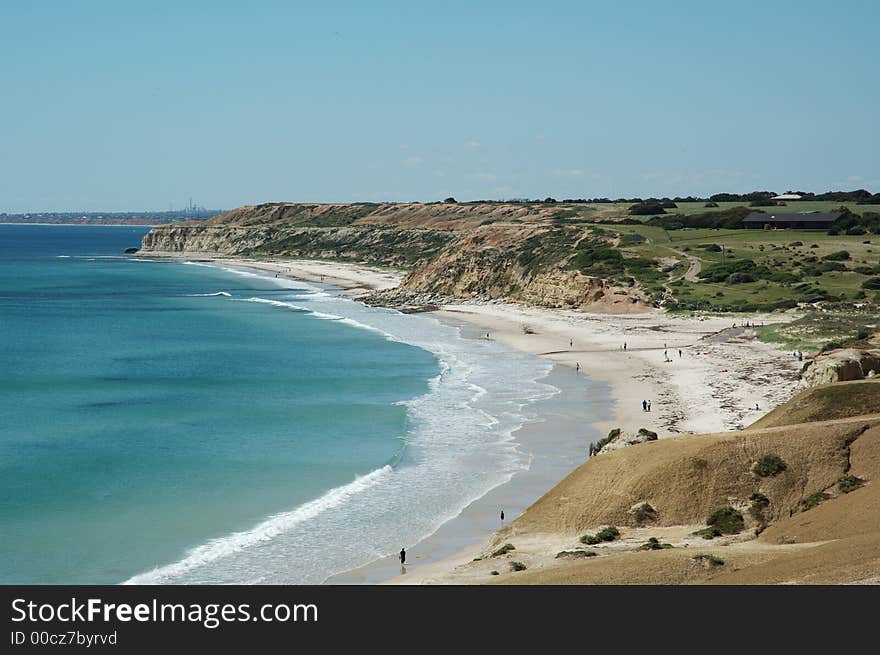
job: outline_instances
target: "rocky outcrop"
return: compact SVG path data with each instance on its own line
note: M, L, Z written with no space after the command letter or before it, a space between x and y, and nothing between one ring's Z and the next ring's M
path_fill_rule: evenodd
M805 366L801 374L800 386L806 388L830 383L860 380L880 374L880 350L864 350L853 348L844 348L824 353L819 355Z
M618 427L609 433L608 437L600 441L598 450L593 450L592 455L602 454L630 446L651 441L656 441L658 437L657 433L641 427L636 434L625 434Z

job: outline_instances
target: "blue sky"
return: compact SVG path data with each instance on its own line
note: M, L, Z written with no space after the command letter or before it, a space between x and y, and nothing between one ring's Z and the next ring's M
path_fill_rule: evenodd
M0 211L165 209L184 206L190 196L199 204L220 209L267 201L384 201L534 197L571 197L706 194L723 191L880 188L879 86L878 82L880 2L625 2L381 2L83 2L3 2L0 14Z

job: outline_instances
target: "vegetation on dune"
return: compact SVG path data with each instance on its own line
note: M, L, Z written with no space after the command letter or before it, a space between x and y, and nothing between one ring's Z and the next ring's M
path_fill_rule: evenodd
M726 563L722 558L709 554L699 554L693 556L692 559L704 565L712 567L717 566L722 566Z
M740 533L744 527L744 521L742 513L729 505L714 511L707 519L706 524L711 528L715 528L723 534L730 535Z
M516 561L512 561L514 562L510 562L510 567L511 571L523 571L527 569L526 565L522 562Z
M596 551L581 549L569 550L558 552L555 557L557 559L562 559L566 558L569 559L588 558L597 556Z
M823 502L830 499L830 495L822 491L817 491L805 497L801 500L801 506L804 511L814 508Z
M619 538L620 534L619 530L614 526L609 526L592 535L589 534L581 536L580 541L585 544L590 545L595 545L604 542L610 542Z
M506 554L511 551L515 550L515 546L513 544L507 543L493 552L491 556L496 557L502 556Z
M751 504L748 511L750 516L759 526L759 532L766 524L766 518L764 511L770 506L770 501L768 497L761 493L757 492L752 494L750 498Z
M660 550L673 548L673 545L668 543L662 543L655 537L650 537L647 542L646 542L639 547L639 550Z
M636 507L633 513L636 525L640 526L649 523L655 522L658 518L658 513L649 503L645 502Z
M864 484L864 480L858 477L851 475L845 475L838 479L836 484L838 489L841 493L849 493L859 488Z
M786 470L787 466L783 459L777 455L772 453L768 453L761 456L757 462L753 466L752 471L757 475L761 477L769 477L774 476Z

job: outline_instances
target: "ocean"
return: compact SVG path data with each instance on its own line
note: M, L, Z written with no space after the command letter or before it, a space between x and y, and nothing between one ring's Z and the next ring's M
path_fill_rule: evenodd
M351 301L329 286L275 278L254 271L194 263L153 261L120 255L127 246L138 246L146 227L0 225L0 583L240 583L313 584L389 555L428 536L474 501L529 467L533 456L517 443L516 430L536 419L539 406L561 392L546 380L552 364L464 334L461 328L427 315L408 315Z

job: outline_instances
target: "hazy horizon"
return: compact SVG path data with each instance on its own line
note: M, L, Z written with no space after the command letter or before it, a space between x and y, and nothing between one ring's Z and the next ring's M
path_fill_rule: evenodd
M691 1L587 6L583 3L453 2L439 6L387 1L369 5L330 1L318 7L268 1L244 6L195 2L184 7L163 0L135 7L111 2L8 4L0 8L0 56L14 64L0 69L2 144L0 151L0 213L162 211L193 203L212 209L270 202L383 202L528 198L668 197L760 190L880 190L876 114L880 93L873 81L880 48L874 34L880 6L861 0L839 3L744 2L722 8Z

